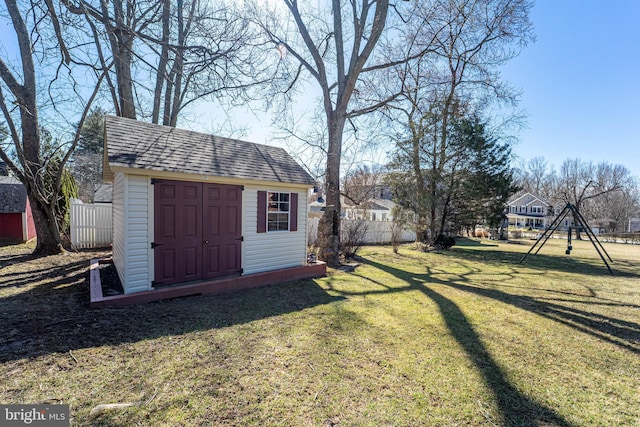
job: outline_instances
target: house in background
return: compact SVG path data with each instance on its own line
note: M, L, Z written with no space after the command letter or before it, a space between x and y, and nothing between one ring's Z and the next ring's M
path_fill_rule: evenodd
M28 198L26 189L22 183L16 178L7 176L0 176L0 240L11 242L26 242L36 237L35 226Z
M307 196L316 181L281 148L261 145L107 115L105 121L105 154L104 179L113 183L113 261L126 294L140 293L178 285L209 282L215 287L213 279L246 277L242 287L320 276L318 266L307 265ZM264 272L272 273L258 280L253 278Z
M356 205L348 199L343 199L342 205L342 209L345 219L350 220L386 221L392 221L393 219L392 210L395 204L391 199L373 198L358 205Z
M349 197L342 197L341 201L342 209L342 215L345 219L350 220L387 221L393 221L392 211L395 206L395 202L393 202L391 188L385 181L386 173L364 173L357 176L351 181L346 183L345 193L352 195ZM358 204L354 200L360 201Z
M510 227L521 228L544 229L547 227L555 212L553 206L539 197L527 192L509 201L507 205L507 217Z

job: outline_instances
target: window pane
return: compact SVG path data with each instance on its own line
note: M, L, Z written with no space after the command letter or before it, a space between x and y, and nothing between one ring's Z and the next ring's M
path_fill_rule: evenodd
M267 231L285 231L289 230L289 214L286 212L280 212L276 210L272 212L268 212L267 219ZM284 203L275 203L281 205Z

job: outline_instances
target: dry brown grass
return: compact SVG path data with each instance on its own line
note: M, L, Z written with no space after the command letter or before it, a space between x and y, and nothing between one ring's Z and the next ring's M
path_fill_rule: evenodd
M611 278L590 245L576 241L571 257L564 255L564 242L551 240L539 255L517 264L528 246L466 240L446 253L422 253L407 244L395 255L389 246L363 248L361 265L352 274L334 270L328 277L217 296L191 297L118 309L88 310L88 260L101 253L84 253L34 260L25 255L30 249L19 246L0 249L0 318L4 333L0 339L0 400L4 403L62 402L70 404L74 425L473 425L637 425L640 421L640 246L608 245L616 275ZM132 406L91 413L92 408L104 403L136 403Z

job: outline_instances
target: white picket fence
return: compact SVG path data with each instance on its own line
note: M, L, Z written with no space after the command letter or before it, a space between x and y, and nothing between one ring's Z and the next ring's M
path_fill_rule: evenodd
M70 205L70 228L72 245L76 248L94 248L107 247L111 245L113 241L112 203L93 204L83 203L78 200L74 200Z
M366 231L363 243L370 244L387 244L391 243L392 237L392 221L365 221ZM309 218L307 232L308 230L308 244L312 246L317 237L317 233L319 218ZM416 235L414 231L410 230L403 230L400 241L405 242L411 242L416 240ZM341 222L341 227L347 227L357 220L347 220L343 219Z

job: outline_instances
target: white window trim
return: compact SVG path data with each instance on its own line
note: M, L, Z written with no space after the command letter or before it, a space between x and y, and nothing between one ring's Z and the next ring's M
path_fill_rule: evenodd
M266 220L265 218L266 232L269 233L275 233L288 232L290 231L291 209L291 192L282 191L274 190L267 190L266 193ZM287 200L288 209L286 212L282 211L269 211L270 198L270 194L288 194L288 202ZM287 226L286 230L269 230L269 213L282 214L287 214ZM278 204L286 202L279 202L278 200Z

